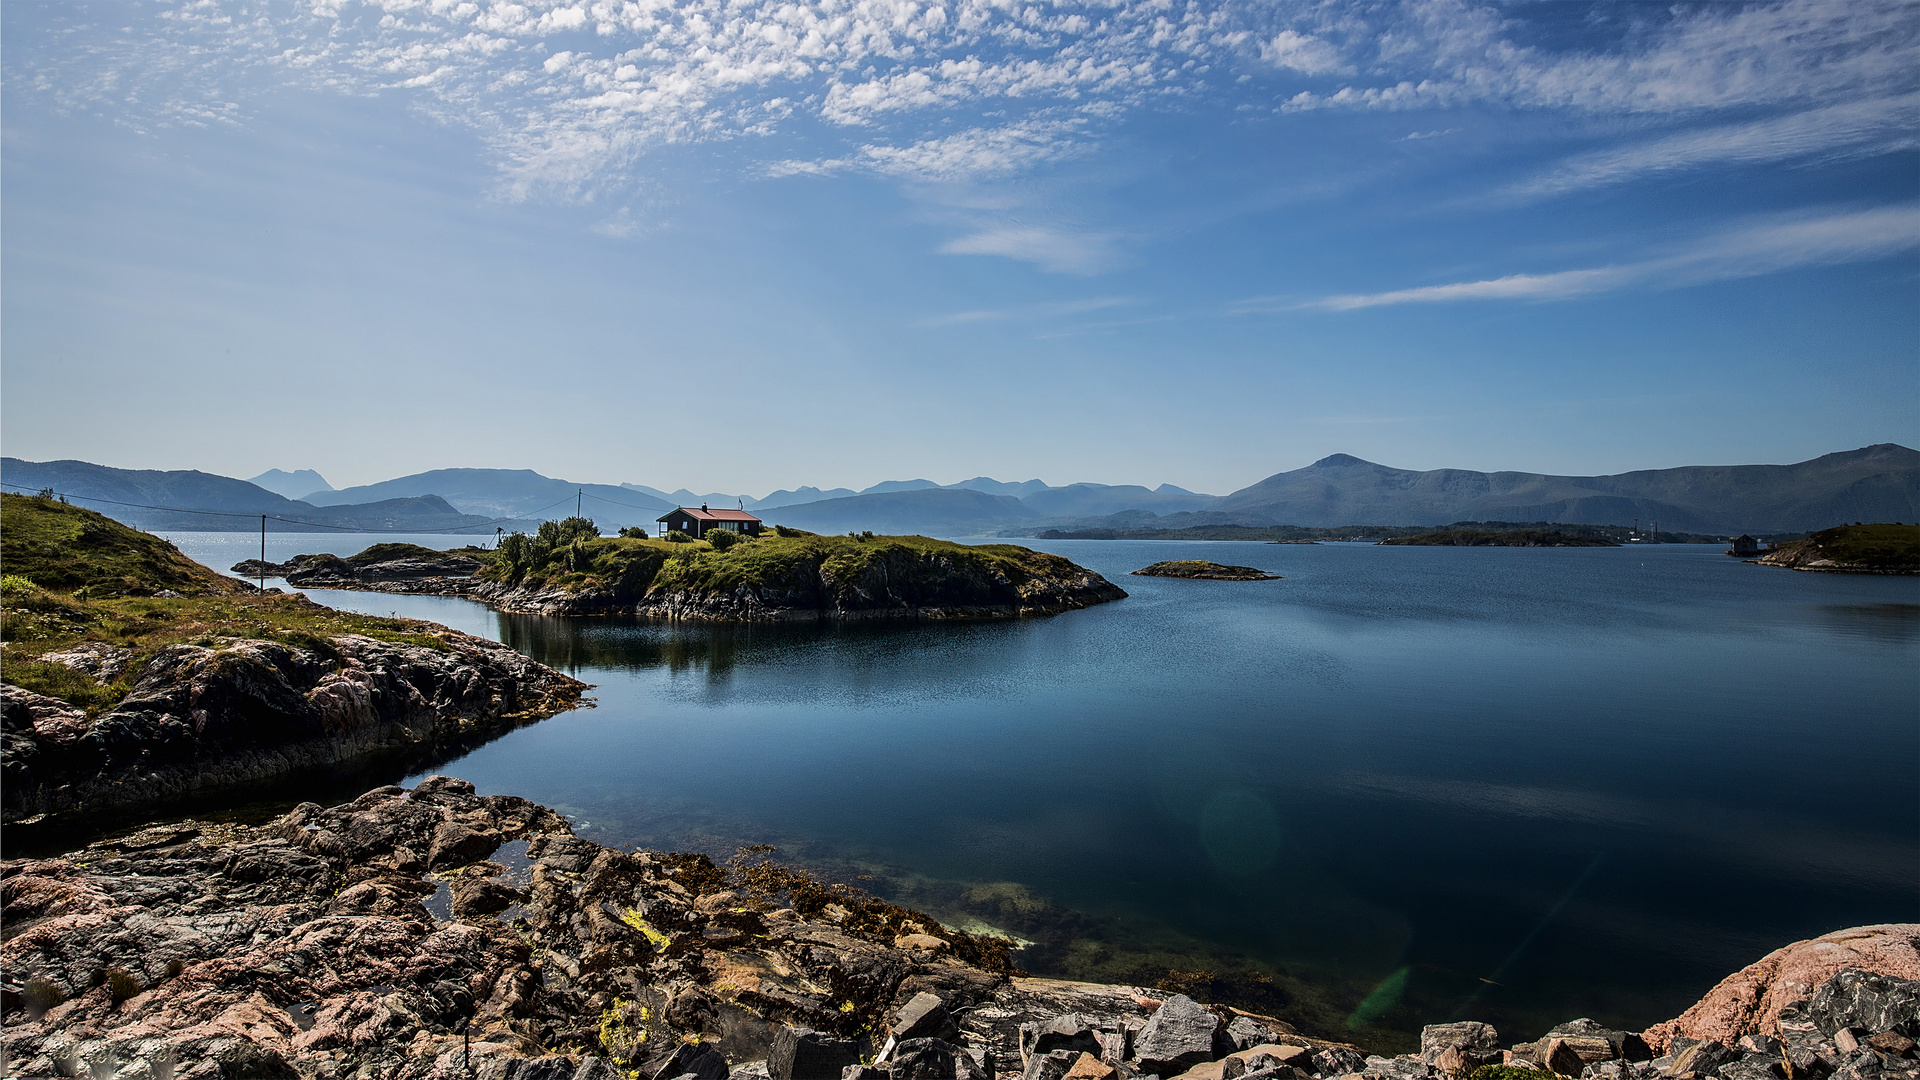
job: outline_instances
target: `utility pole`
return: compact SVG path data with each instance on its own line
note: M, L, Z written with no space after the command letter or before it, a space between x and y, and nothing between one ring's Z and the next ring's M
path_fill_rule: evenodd
M263 513L261 517L261 538L260 559L259 590L264 596L264 582L266 562L266 525L267 515Z
M576 518L580 518L582 511L581 502L583 495L583 489L577 489L576 498Z

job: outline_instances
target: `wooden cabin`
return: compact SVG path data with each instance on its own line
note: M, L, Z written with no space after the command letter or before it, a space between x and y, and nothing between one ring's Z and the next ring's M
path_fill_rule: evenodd
M674 530L696 539L703 539L710 530L723 529L749 536L758 536L763 528L761 519L742 510L721 509L713 510L703 504L700 508L680 507L657 519L661 536Z

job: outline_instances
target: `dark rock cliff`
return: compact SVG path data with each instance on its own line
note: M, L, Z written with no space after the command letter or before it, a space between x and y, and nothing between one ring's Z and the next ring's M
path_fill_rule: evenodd
M577 705L586 685L539 665L505 645L446 630L439 649L350 635L299 646L252 640L167 645L149 660L124 699L96 717L63 702L11 685L0 686L0 737L4 737L4 789L0 807L8 822L38 814L103 810L199 795L309 767L330 765L394 751L482 738Z

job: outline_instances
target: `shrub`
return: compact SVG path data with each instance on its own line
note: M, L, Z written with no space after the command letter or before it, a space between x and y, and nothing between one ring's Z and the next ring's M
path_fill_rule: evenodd
M618 534L620 537L634 539L645 539L649 536L648 531L645 526L628 526L620 529Z
M37 591L37 585L30 579L20 575L12 574L0 575L0 592L7 595L28 594Z
M772 528L776 535L785 538L797 538L818 535L807 531L775 524Z
M66 1001L66 996L55 983L43 976L37 976L27 980L21 993L29 1013L36 1015L41 1014Z
M1544 1070L1508 1065L1486 1065L1475 1069L1470 1075L1470 1080L1547 1080L1554 1075Z
M117 1005L143 992L145 988L136 977L121 967L109 967L106 972L105 981L112 1004Z
M691 542L692 538L678 530L671 530L665 534L664 539L669 542L674 543L686 543Z
M729 530L723 529L715 529L707 534L706 539L716 551L726 551L742 539L739 535Z

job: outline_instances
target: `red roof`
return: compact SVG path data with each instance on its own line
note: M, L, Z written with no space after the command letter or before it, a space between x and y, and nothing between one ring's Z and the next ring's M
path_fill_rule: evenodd
M676 514L684 514L697 520L714 521L761 522L761 518L741 510L694 508L682 507L656 520L664 522Z

